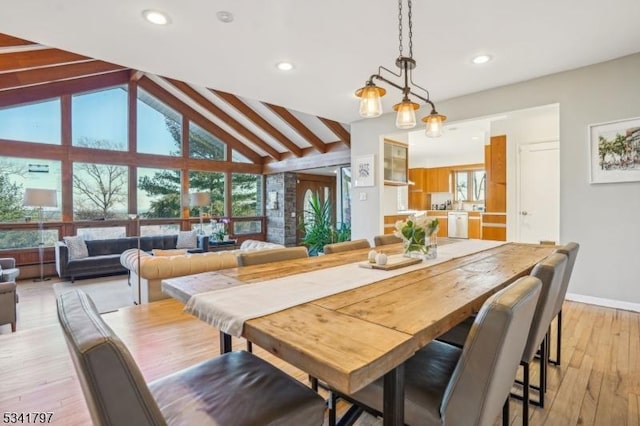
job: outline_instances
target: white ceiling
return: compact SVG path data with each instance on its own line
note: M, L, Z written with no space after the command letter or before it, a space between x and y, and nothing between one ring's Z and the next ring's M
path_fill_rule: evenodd
M381 65L392 69L398 55L397 5L394 1L352 0L297 1L293 0L247 0L240 2L229 0L3 0L0 16L0 32L133 68L297 110L347 123L357 120L357 100L352 93ZM418 63L413 80L430 90L432 101L440 100L599 62L640 51L640 0L615 0L605 3L600 0L542 0L532 1L492 0L426 1L414 1L414 57ZM169 14L172 22L166 27L153 26L142 19L143 9L159 9ZM484 66L473 65L469 60L478 53L488 53L495 59ZM292 60L297 67L290 73L279 72L274 65L281 60ZM236 19L228 25L216 20L216 11L231 11ZM400 93L390 87L385 103L386 110L400 99Z

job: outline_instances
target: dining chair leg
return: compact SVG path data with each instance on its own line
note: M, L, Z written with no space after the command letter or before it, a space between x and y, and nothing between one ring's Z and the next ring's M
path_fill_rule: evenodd
M544 397L546 392L547 386L547 357L548 335L542 340L542 348L541 352L543 355L540 359L540 365L539 398L539 406L544 409Z
M555 359L549 358L548 362L556 366L560 366L561 360L561 350L562 328L562 310L560 310L556 318L556 350Z
M336 426L336 408L337 396L333 391L329 391L327 402L328 408L328 426ZM317 378L316 380L316 386L317 384ZM317 385L316 388L317 391Z
M248 341L247 342L246 347L248 352L252 353L252 342Z
M509 412L509 402L510 398L508 396L503 406L502 417L502 422L503 426L508 426L509 424L510 413Z
M522 413L523 421L523 426L528 426L529 406L529 364L524 362L523 367L523 397L522 401L523 405Z

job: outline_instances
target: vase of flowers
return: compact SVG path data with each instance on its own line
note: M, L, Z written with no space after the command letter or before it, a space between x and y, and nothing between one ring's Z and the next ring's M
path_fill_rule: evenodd
M413 258L434 259L437 255L437 234L439 227L439 223L437 218L430 218L426 216L417 216L411 215L406 220L396 222L394 235L402 239L404 248L404 256Z
M227 226L230 222L230 219L226 217L223 217L217 220L211 219L214 224L213 229L213 239L216 241L226 241L229 239Z

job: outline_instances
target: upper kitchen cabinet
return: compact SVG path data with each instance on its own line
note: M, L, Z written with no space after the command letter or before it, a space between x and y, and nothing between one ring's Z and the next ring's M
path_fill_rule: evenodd
M408 185L408 145L400 142L384 139L384 181L385 185Z
M426 178L426 190L429 192L450 192L450 181L451 167L439 167L437 168L431 168L427 169Z

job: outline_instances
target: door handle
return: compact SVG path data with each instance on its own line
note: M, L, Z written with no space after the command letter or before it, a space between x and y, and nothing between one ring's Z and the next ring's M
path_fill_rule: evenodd
M521 211L520 214L524 216L528 215L528 212L526 211Z

